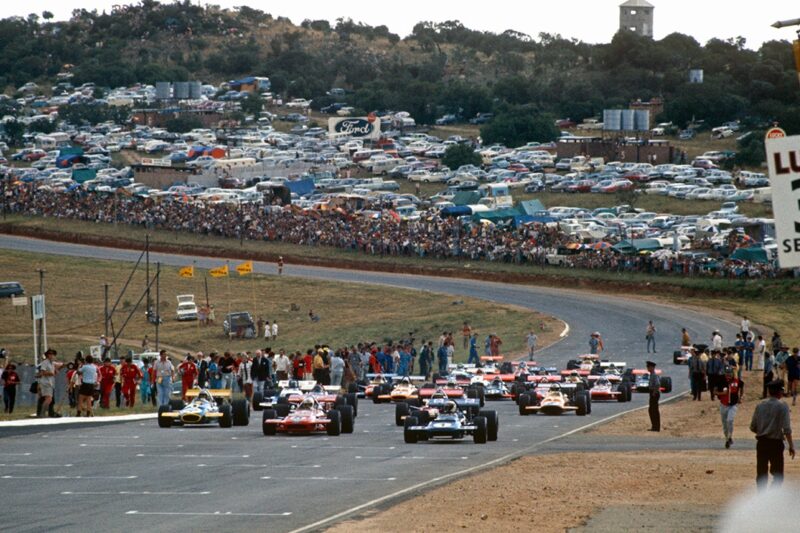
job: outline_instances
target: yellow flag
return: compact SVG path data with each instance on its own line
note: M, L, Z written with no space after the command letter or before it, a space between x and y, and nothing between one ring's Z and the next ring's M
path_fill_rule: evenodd
M216 278L221 277L227 277L228 275L228 267L229 266L225 265L220 267L210 269L209 273L212 277Z
M247 261L236 266L236 271L242 276L252 273L253 269L253 265L252 261Z
M188 266L181 268L179 271L179 276L182 278L193 278L194 274L194 271L193 266Z

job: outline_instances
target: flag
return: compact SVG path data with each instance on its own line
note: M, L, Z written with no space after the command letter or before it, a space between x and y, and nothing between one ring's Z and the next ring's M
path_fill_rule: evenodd
M179 276L182 278L193 278L194 276L194 271L193 266L188 266L181 268L179 271Z
M221 277L227 277L228 275L228 267L229 266L225 265L220 267L210 269L209 273L212 277L216 278Z
M253 265L252 261L247 261L236 266L236 270L240 276L243 276L252 273L253 269Z

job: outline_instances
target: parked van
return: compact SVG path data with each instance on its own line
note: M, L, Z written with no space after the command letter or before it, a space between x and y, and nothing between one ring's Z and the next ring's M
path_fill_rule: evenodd
M753 194L752 201L755 203L772 203L771 187L760 187L752 190Z

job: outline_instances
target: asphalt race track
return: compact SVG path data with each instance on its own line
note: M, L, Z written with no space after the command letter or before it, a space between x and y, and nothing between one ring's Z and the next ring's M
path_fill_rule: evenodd
M236 531L257 528L273 532L316 530L357 511L420 493L423 488L535 450L547 444L551 450L565 434L646 404L646 395L635 394L632 403L594 403L591 416L520 417L513 402L487 402L500 413L499 441L477 446L470 441L403 444L402 429L394 425L394 406L361 401L354 434L337 437L263 437L260 426L260 413L254 413L250 426L221 429L215 426L159 429L155 420L88 428L80 427L28 434L7 434L0 441L0 489L5 529L17 531L67 530L184 530L208 528ZM588 335L597 329L603 333L607 356L638 367L644 364L644 333L647 320L655 321L660 352L652 356L673 380L674 395L687 389L686 368L672 366L672 349L680 344L680 327L686 327L695 340L705 340L718 328L727 340L735 335L735 325L695 312L633 299L537 287L445 278L410 276L286 265L283 275L320 279L380 284L443 293L447 299L467 296L530 308L556 316L568 323L568 335L538 354L539 363L563 367L568 357L588 351ZM94 258L135 261L140 252L0 236L0 248ZM151 260L179 267L188 263L185 256L151 253ZM220 259L194 258L201 269L220 265ZM278 273L274 264L254 263L259 273Z

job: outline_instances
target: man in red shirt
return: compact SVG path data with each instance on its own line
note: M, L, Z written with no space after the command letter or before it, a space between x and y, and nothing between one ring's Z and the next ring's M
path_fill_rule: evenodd
M116 369L109 358L107 356L99 370L100 378L100 386L101 390L100 407L107 410L109 407L110 396L114 387L116 376Z
M187 355L186 359L179 365L178 370L182 380L182 398L185 402L187 399L186 394L187 390L193 387L198 375L198 370L191 355Z
M307 350L307 352L303 358L303 375L301 379L306 380L313 380L313 357L311 354L311 350Z
M716 394L720 401L720 412L723 429L725 437L725 449L730 448L733 442L732 436L734 427L734 421L738 405L742 402L744 391L744 383L735 375L733 367L728 366L725 370L725 382L723 388L718 388Z
M132 359L130 356L125 359L120 368L120 374L122 385L122 393L125 399L125 403L126 407L130 408L134 407L136 395L137 386L142 377L142 373L138 367L138 366L132 363Z

